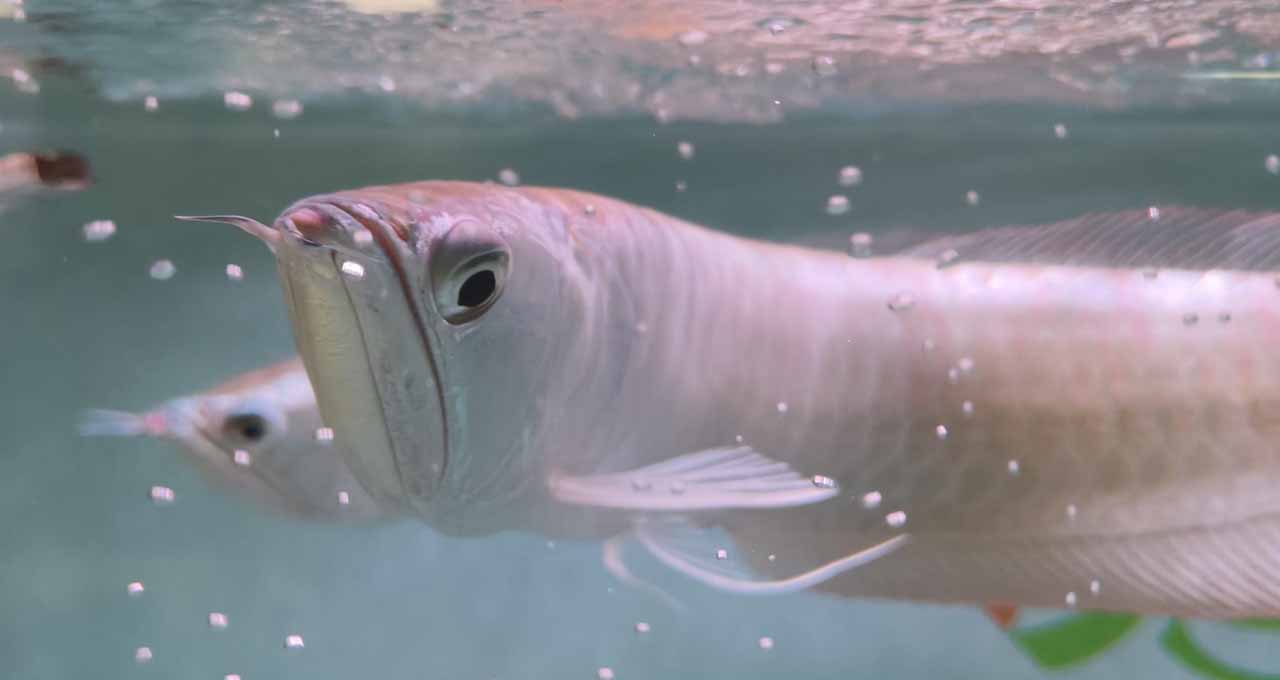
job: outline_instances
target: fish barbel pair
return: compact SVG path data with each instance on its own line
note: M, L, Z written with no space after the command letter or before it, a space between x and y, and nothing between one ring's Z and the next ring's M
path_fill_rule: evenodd
M865 258L737 238L615 200L566 190L423 181L314 196L290 206L271 226L235 215L200 218L234 223L263 240L276 256L298 347L325 421L332 426L351 471L378 504L411 514L446 533L477 536L506 529L598 539L634 538L656 558L696 580L733 592L767 594L810 588L848 596L1081 608L1206 617L1277 616L1280 610L1280 389L1280 216L1175 208L1087 216L1063 223L940 238L894 254ZM715 543L712 529L725 531L732 540Z

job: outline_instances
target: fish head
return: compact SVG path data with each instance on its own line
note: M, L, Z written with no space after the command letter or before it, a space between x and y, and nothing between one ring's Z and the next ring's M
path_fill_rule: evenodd
M242 398L236 395L194 395L170 400L145 413L99 410L88 411L79 427L83 436L139 436L173 441L180 445L200 471L222 485L249 489L251 494L269 502L275 494L251 465L252 460L267 460L288 436L287 418L282 409L268 400L254 397Z
M320 410L347 455L351 471L379 500L397 502L447 532L451 510L519 492L515 487L528 482L517 473L536 433L545 388L568 349L559 342L564 319L574 316L572 279L559 264L561 241L545 227L537 210L518 201L494 201L490 188L462 183L424 183L323 195L304 199L283 212L265 237L277 258L298 348L314 387Z

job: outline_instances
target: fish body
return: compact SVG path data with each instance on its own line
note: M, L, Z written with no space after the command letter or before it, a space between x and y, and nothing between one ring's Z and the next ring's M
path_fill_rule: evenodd
M952 239L939 258L922 249L870 259L736 238L611 199L563 190L426 182L316 196L289 207L273 226L239 223L268 242L277 256L299 348L324 413L345 445L353 471L369 488L449 533L478 534L507 529L601 537L632 531L657 558L701 581L736 592L766 593L813 587L842 595L1036 606L1066 606L1194 616L1273 616L1279 613L1280 501L1271 491L1280 479L1280 365L1270 356L1280 337L1274 216L1167 213L1159 231L1135 214L1063 224L1028 237ZM712 525L729 531L733 546L718 550L704 538Z
M249 498L270 509L297 517L322 521L373 521L390 515L369 496L351 474L337 445L317 434L323 424L302 362L296 358L235 377L205 392L170 400L143 414L98 410L86 412L80 431L87 436L148 436L176 442L192 462L213 485Z

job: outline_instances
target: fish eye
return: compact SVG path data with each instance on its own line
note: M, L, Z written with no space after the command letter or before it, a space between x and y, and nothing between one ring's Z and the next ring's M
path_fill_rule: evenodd
M453 325L465 324L482 316L501 296L510 266L510 259L506 245L488 228L475 222L467 222L455 226L434 246L431 267L437 307L446 322Z
M250 443L256 443L262 441L269 433L270 428L266 419L256 414L237 414L227 418L223 424L224 434L229 438Z
M485 269L470 274L459 289L457 303L458 307L473 308L486 304L496 291L496 276L493 271Z

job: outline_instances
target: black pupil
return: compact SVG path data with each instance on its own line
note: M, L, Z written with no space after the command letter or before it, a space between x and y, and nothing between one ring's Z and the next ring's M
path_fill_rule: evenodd
M227 429L245 440L255 442L260 440L267 434L267 425L265 420L259 416L250 414L231 416L226 425Z
M465 281L458 292L457 304L462 307L471 308L484 304L496 290L496 278L492 270L481 270L470 275Z

